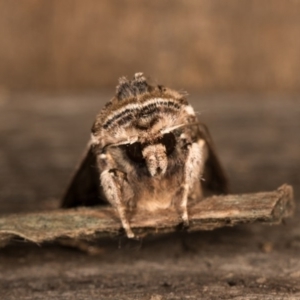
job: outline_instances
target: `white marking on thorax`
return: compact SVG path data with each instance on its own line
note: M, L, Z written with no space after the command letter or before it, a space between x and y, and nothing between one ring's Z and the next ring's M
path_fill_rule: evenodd
M157 106L169 106L169 107L174 109L175 110L179 110L181 106L182 105L175 100L171 98L153 98L141 103L130 103L113 112L105 119L103 123L109 128L111 124L107 125L107 123L113 122L114 118L116 121L125 116L129 114L132 114L139 110L140 110L152 104L156 105Z
M195 115L195 112L192 106L191 105L187 105L185 108L186 113L189 115Z

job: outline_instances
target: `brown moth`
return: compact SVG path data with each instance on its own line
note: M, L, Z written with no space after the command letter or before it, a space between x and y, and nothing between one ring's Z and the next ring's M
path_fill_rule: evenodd
M149 85L142 73L136 73L131 81L123 77L119 81L115 95L98 114L92 128L91 138L83 158L64 196L62 206L66 207L87 206L108 202L117 210L123 227L128 237L133 238L134 234L130 226L130 216L135 210L140 208L152 211L174 207L178 210L184 224L188 226L188 202L201 200L207 193L222 194L228 193L227 180L215 151L212 140L206 127L199 122L193 108L189 104L184 94L160 85Z

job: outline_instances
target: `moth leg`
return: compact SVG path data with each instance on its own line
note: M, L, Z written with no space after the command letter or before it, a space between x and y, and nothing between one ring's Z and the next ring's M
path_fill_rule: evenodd
M183 221L185 225L189 225L188 210L187 212L188 199L189 195L192 191L191 189L194 187L196 182L199 182L203 173L205 164L206 157L206 153L205 148L206 150L205 141L201 139L196 142L192 143L189 148L186 162L184 172L184 181L182 187L182 196L180 204L181 211L182 215L181 216ZM200 195L203 193L200 189ZM198 186L201 190L201 185Z
M133 195L132 191L126 179L126 174L116 169L108 169L110 170L105 170L101 173L100 178L103 189L107 199L117 210L123 227L125 231L128 238L133 238L134 234L130 226L127 216L127 209L128 203L130 199Z

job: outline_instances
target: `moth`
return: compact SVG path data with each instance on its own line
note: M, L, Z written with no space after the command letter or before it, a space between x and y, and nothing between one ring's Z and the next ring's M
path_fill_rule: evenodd
M62 202L63 207L89 206L109 202L116 210L128 238L133 238L134 234L130 225L130 217L137 209L145 209L149 211L156 211L161 208L167 210L172 207L176 209L185 225L189 224L188 203L195 201L200 201L206 194L226 194L228 190L227 179L216 153L214 145L206 126L199 122L193 108L188 102L185 94L160 85L149 84L143 73L136 73L131 81L124 77L120 78L115 95L98 114L92 128L91 137L83 157L67 189Z

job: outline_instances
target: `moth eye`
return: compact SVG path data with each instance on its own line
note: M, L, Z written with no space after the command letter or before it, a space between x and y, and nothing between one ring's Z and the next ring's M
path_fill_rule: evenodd
M173 133L169 132L171 133L168 133L164 134L160 141L160 143L161 143L165 146L167 155L169 155L174 151L176 144L176 139Z
M144 158L142 152L142 147L141 143L137 142L135 143L126 145L125 147L127 156L133 161L139 163L140 163L144 162Z

